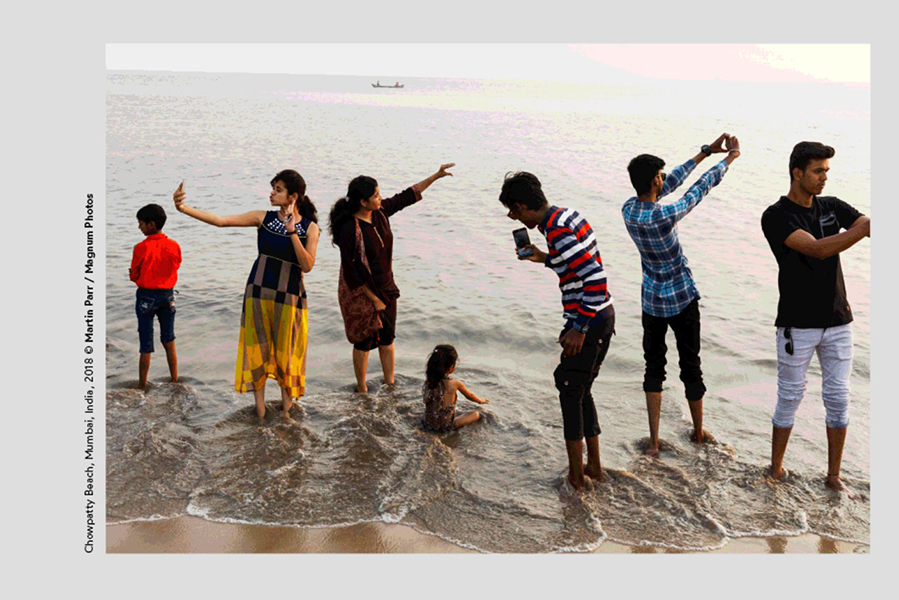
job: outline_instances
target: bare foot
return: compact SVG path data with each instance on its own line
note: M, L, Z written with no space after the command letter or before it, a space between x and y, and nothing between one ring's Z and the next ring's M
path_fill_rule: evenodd
M283 409L280 414L281 419L289 423L293 423L297 422L293 419L292 419L289 413L289 409L285 411Z
M569 476L567 479L568 483L576 490L579 491L584 490L586 486L585 482L582 477L579 483L578 483Z
M654 457L659 454L659 445L650 443L647 447L644 452L646 456Z
M368 390L367 386L359 387L358 385L355 389L354 393L366 393L369 391Z
M597 468L594 468L589 465L585 466L585 475L589 477L594 481L601 482L605 479L601 467Z
M840 479L839 475L828 475L826 479L826 483L825 485L829 488L837 491L841 491L845 490L845 486Z
M769 467L769 473L772 479L776 481L780 481L787 473L787 471L781 467L776 473L773 469L773 467Z
M698 436L695 431L691 435L691 439L697 444L709 442L714 442L715 438L706 430L702 429Z

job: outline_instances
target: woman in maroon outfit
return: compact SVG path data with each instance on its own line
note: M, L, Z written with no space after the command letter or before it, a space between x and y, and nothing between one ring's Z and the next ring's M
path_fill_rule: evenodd
M378 347L385 384L394 384L395 349L394 344L396 324L397 298L401 295L394 281L392 270L393 237L388 217L422 199L420 194L439 178L453 175L447 171L455 163L443 164L436 173L390 198L382 200L376 179L366 176L358 176L350 182L346 196L335 203L330 212L329 227L333 244L339 246L341 254L341 271L348 290L361 290L372 303L380 318L381 327L366 339L353 344L353 362L358 392L367 392L366 375L369 351ZM362 245L357 243L357 222L361 233Z

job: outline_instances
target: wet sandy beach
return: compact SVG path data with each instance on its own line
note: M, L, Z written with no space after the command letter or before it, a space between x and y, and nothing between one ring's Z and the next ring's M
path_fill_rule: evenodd
M106 553L296 553L300 554L367 553L401 554L410 553L477 553L434 536L423 534L404 524L364 523L341 527L305 528L212 522L192 515L170 519L107 525ZM869 546L832 540L811 533L794 537L741 538L732 540L712 553L776 554L787 553L826 554L869 553ZM620 554L685 553L680 550L643 546L629 546L605 540L594 552Z

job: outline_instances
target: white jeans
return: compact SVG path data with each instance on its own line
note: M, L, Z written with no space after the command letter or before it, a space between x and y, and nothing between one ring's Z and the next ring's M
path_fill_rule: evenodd
M794 423L794 416L804 394L807 379L806 373L813 354L817 351L822 373L822 393L826 414L826 427L841 429L848 426L849 387L852 353L852 340L851 323L823 329L808 329L791 328L793 351L792 355L786 351L787 341L784 327L778 327L776 333L778 365L778 399L772 422L777 428L791 428Z

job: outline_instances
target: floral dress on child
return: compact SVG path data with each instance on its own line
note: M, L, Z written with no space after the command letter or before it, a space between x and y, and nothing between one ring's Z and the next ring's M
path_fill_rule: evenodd
M455 407L455 403L448 406L444 406L445 387L445 383L450 378L446 378L433 389L429 389L426 384L423 385L422 390L425 407L424 425L428 428L440 432L450 431L454 429Z

